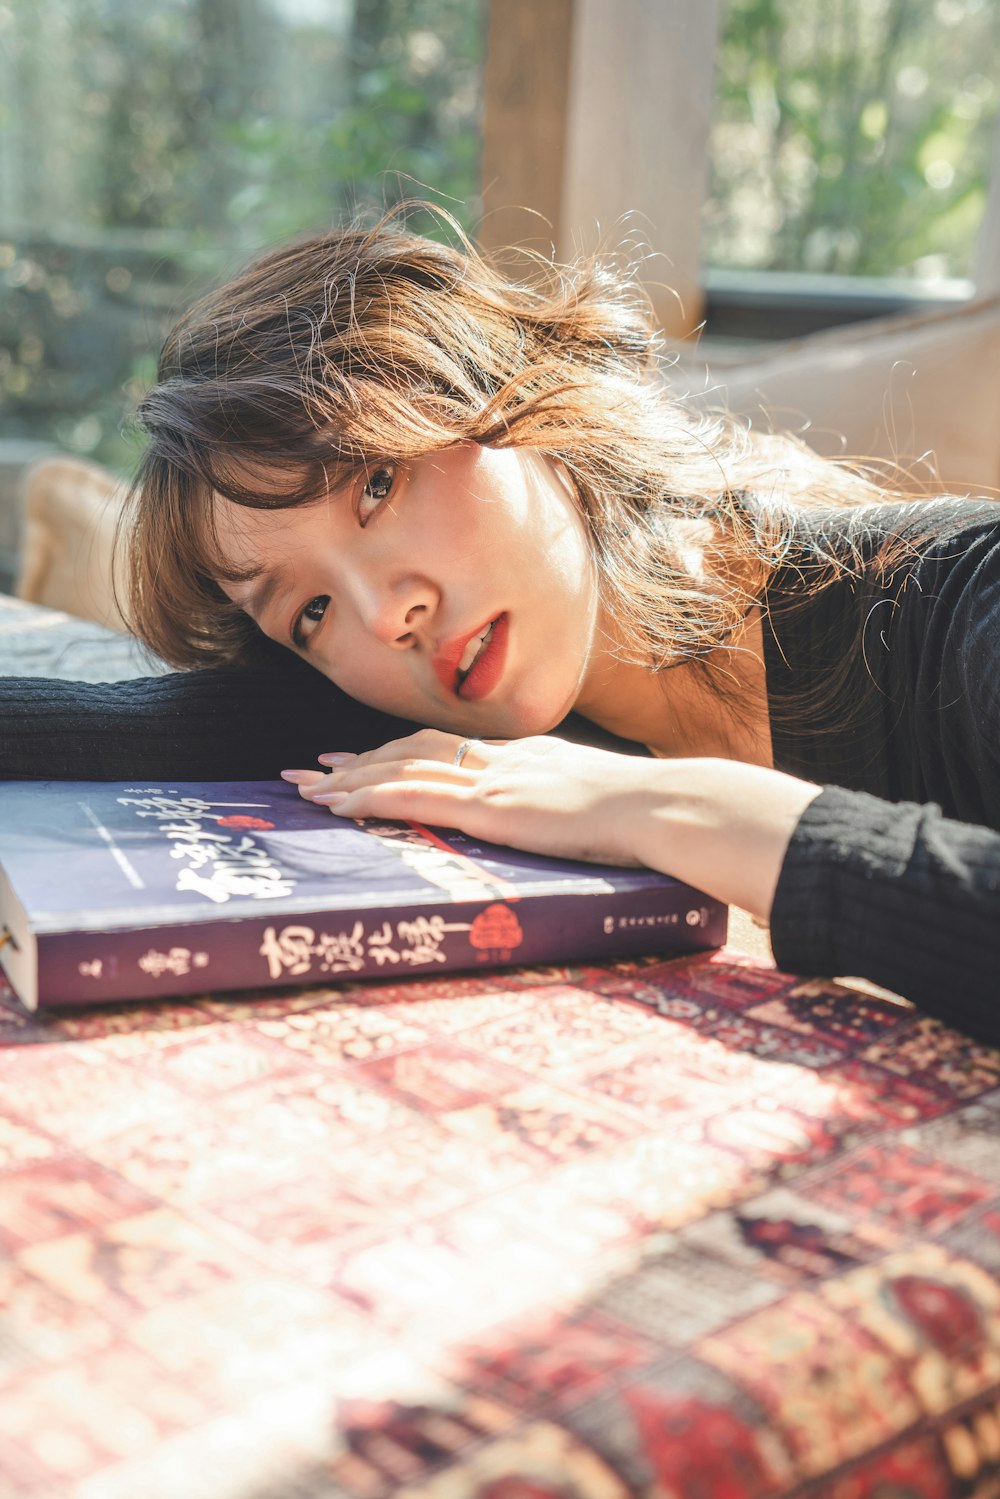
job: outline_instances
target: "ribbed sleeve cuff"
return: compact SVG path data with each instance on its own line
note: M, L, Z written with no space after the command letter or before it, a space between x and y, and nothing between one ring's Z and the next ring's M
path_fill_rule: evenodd
M1000 836L990 830L945 819L937 806L886 802L866 794L829 786L807 807L791 839L778 882L771 915L772 946L778 966L792 973L864 977L900 994L943 1019L996 1041L1000 1036Z

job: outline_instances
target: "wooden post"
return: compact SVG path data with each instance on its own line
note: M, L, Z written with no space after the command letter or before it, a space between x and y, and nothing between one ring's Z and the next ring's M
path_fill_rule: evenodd
M995 137L988 192L983 221L980 230L974 276L975 285L974 296L977 300L984 300L1000 292L1000 129Z
M491 0L486 77L482 243L493 248L513 243L554 251L558 257L633 243L652 252L643 269L646 286L665 331L677 337L697 326L701 316L700 221L707 180L707 153L714 93L713 71L721 0Z
M551 248L562 211L569 104L569 79L574 0L491 0L486 54L483 162L483 220L479 237L484 246L496 249L515 244Z

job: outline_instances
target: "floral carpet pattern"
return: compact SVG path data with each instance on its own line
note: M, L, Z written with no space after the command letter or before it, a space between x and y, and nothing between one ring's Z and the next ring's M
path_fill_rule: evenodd
M681 960L504 973L33 1016L0 991L0 1494L6 1499L433 1499L985 1499L1000 1487L1000 1056L896 1002L778 973L725 952Z
M0 1499L783 1499L998 1499L1000 1488L1000 1055L888 999L791 977L725 952L682 960L354 986L29 1017L0 983ZM151 670L131 641L70 617L0 596L0 646L9 671L104 681Z

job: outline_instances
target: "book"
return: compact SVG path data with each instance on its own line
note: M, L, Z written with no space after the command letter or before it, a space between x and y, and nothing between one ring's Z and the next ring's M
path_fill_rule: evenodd
M337 819L281 782L167 783L160 785L35 781L0 783L0 964L25 1007L60 1006L355 979L397 977L506 964L547 964L720 946L726 937L727 907L668 877L646 870L561 861L481 842L459 833L414 824Z

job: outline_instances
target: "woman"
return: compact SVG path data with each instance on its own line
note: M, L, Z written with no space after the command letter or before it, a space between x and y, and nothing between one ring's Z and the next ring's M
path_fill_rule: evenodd
M302 794L344 816L409 817L555 855L653 865L770 920L776 961L795 972L867 975L982 1035L1000 1034L993 1012L1000 936L1000 523L988 502L900 503L859 474L816 458L789 440L754 438L683 410L657 379L653 330L629 282L592 263L513 284L473 253L415 237L392 221L311 239L271 254L187 313L170 336L142 416L150 441L133 494L129 531L133 620L142 639L176 666L215 668L119 688L96 707L77 688L39 688L51 713L80 708L84 737L33 767L35 774L253 776L287 765ZM24 774L43 721L11 687L27 739L9 748L6 773ZM572 715L579 744L546 736Z

